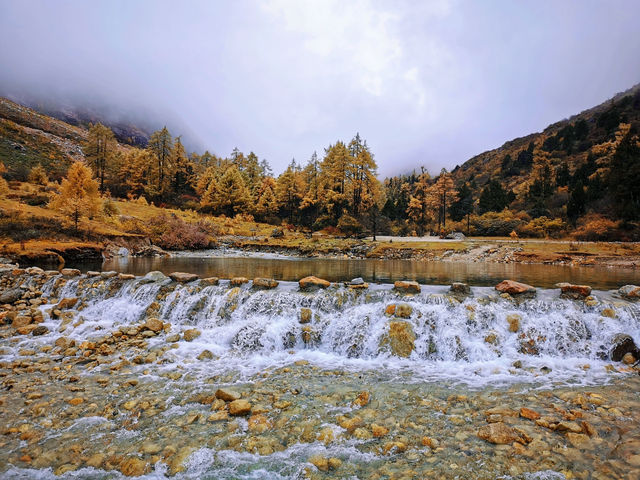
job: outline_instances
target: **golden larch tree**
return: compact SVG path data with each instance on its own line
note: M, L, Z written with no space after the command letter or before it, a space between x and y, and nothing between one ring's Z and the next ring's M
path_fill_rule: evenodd
M51 207L71 217L74 223L76 232L78 229L78 224L80 219L85 216L90 218L99 212L102 204L98 188L98 182L93 179L92 172L90 168L82 162L76 161L69 168L66 177L62 181L59 193L52 198L51 203Z

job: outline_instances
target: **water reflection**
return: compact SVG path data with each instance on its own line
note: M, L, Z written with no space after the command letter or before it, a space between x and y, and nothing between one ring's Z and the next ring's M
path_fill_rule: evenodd
M252 277L268 277L286 281L294 281L308 275L314 275L333 281L345 281L359 276L369 282L389 283L400 279L412 279L424 284L447 284L457 280L477 286L491 286L506 278L514 279L540 287L550 287L559 282L588 284L598 289L611 289L640 281L638 270L601 267L578 267L543 265L456 262L366 259L336 259L259 258L251 257L197 257L181 256L165 258L115 258L96 265L83 264L74 266L85 270L94 269L111 270L142 275L152 270L159 270L165 273L180 271L196 273L202 277L216 276L222 278L230 278L238 276Z

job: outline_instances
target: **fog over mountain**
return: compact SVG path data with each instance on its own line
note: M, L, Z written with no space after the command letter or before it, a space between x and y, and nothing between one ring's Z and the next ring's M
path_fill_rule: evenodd
M90 111L114 122L130 123L149 131L167 124L174 135L182 135L190 149L228 155L235 146L269 160L278 174L293 157L302 162L338 139L348 140L358 131L370 144L383 177L424 165L432 171L452 167L511 138L525 135L604 100L640 81L639 1L598 2L592 1L479 2L456 0L383 2L374 0L301 2L284 0L223 2L115 1L0 1L0 94L49 108Z

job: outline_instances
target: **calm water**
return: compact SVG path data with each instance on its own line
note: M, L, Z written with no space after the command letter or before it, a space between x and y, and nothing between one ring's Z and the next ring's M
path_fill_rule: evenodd
M423 284L448 284L456 280L477 286L492 286L506 278L520 281L539 287L550 287L559 282L587 284L598 289L614 289L626 284L636 284L640 282L639 270L598 267L578 267L543 265L413 261L409 260L351 259L328 258L316 259L249 257L193 256L183 255L169 258L117 258L101 263L74 265L84 270L95 269L110 270L141 275L153 270L169 273L176 271L190 272L206 277L232 278L237 276L274 278L278 280L294 281L309 275L314 275L332 281L345 281L359 276L369 282L389 283L397 280L411 279Z

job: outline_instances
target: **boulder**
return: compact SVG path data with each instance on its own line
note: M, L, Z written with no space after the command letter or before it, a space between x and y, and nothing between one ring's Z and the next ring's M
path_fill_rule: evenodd
M586 285L576 285L564 282L556 284L556 288L560 288L561 292L561 297L571 299L583 299L587 297L591 294L592 288Z
M144 325L146 329L151 331L157 333L163 330L164 327L163 322L156 318L152 317L147 319Z
M197 329L187 329L186 331L185 329L183 336L185 341L192 341L197 338L201 335L201 332Z
M101 278L107 279L115 277L118 275L118 272L114 271L105 271L100 273Z
M399 292L404 293L416 294L421 292L421 288L419 284L415 281L396 281L394 284L394 289Z
M62 310L72 308L76 305L79 299L76 297L67 297L69 298L64 298L53 308L60 310Z
M305 324L310 322L312 318L312 313L311 309L307 308L301 308L300 311L300 316L299 323L301 324Z
M410 318L413 312L413 308L409 304L403 303L401 303L396 305L395 312L394 311L395 317L402 318Z
M136 278L134 274L130 274L120 273L118 275L118 279L123 280L132 280Z
M252 406L247 400L242 399L231 401L228 406L230 416L231 415L235 416L239 416L250 415Z
M21 299L23 294L23 290L19 288L12 288L3 291L0 295L0 304L12 304Z
M200 280L200 284L203 286L215 286L219 284L219 278L217 277L209 277Z
M231 287L232 286L237 287L247 283L250 281L247 278L243 277L235 277L230 280Z
M630 285L625 285L618 290L619 295L628 300L637 301L640 297L640 286Z
M277 287L279 282L274 279L264 278L254 278L253 283L253 288L260 289L272 289Z
M447 235L446 235L445 239L456 240L462 240L466 239L466 236L461 232L452 232Z
M309 276L299 280L299 284L300 290L305 291L309 291L318 289L322 288L323 289L330 287L330 282L326 280L313 276Z
M40 325L33 329L32 334L34 336L38 336L46 334L50 331L49 330L46 326Z
M610 352L611 360L619 362L623 360L625 354L630 353L635 357L638 358L640 353L632 337L626 334L616 334L612 340L612 346Z
M32 319L30 316L26 315L18 315L13 319L12 323L12 327L17 329L23 327L24 327L32 323Z
M226 402L230 402L241 399L241 394L233 389L225 388L219 388L215 394L216 398L220 399Z
M44 270L38 267L32 266L33 267L26 268L25 271L27 274L32 275L40 275L44 274Z
M81 275L81 271L77 269L67 268L63 268L60 272L61 274L65 276L69 276L74 277L72 276L77 276Z
M511 314L507 315L506 319L509 325L509 331L515 333L519 331L520 329L521 316L518 314Z
M531 294L535 294L536 291L535 288L529 285L511 280L505 280L495 286L495 289L501 293L506 293L512 295Z
M167 276L163 273L159 271L150 271L152 272L148 272L145 276L140 279L144 283L150 283L161 282L167 279Z
M155 245L150 245L142 248L134 253L134 256L141 257L168 257L169 254L161 248Z
M366 289L370 286L360 277L358 277L353 279L349 282L345 282L345 286L346 286L350 289Z
M459 282L455 282L451 284L450 291L452 294L461 295L469 295L471 294L471 290L469 286L467 284Z
M389 321L388 326L388 332L384 334L380 341L380 347L385 349L388 348L393 355L406 358L410 356L414 349L416 337L412 325L405 321Z
M284 237L284 230L281 228L277 227L275 228L274 228L271 234L271 237L274 238L280 238Z
M190 273L180 272L174 272L169 275L171 279L177 282L182 283L186 283L194 281L198 279L198 275Z
M502 422L498 422L494 423L491 423L478 429L477 436L482 439L494 444L510 444L514 442L527 443L527 437L521 432L512 427L509 426Z

